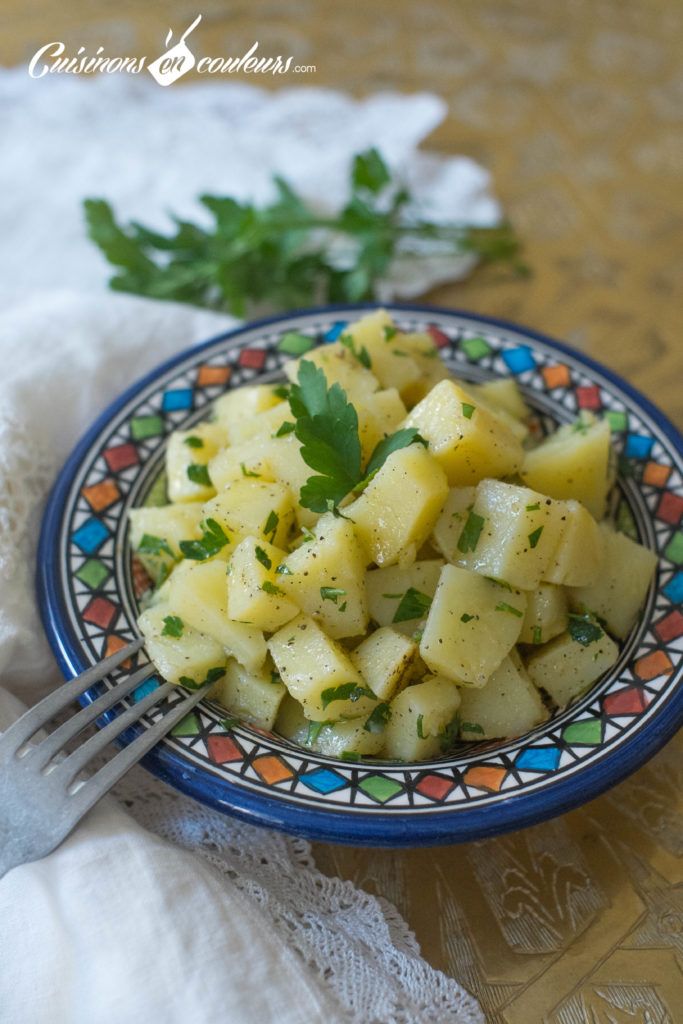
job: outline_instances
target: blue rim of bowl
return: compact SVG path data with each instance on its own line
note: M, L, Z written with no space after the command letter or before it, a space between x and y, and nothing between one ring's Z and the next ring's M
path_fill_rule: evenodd
M303 806L292 806L262 793L242 790L205 772L162 743L139 762L149 771L178 790L211 807L250 823L317 840L349 845L387 847L414 847L466 842L520 829L565 813L597 797L638 769L674 736L683 721L683 686L623 746L581 769L579 775L557 780L542 790L501 796L500 802L482 806L470 805L415 819L410 815L385 814L380 809L367 816L357 816L344 810L325 810ZM188 358L226 340L312 315L343 314L349 316L377 308L381 304L369 302L315 307L261 319L221 333L170 358L142 377L110 404L85 433L61 469L47 503L41 528L37 559L36 584L41 617L53 653L66 679L71 678L89 666L78 638L73 634L62 598L58 537L66 497L74 476L89 447L118 410L159 377ZM416 314L461 317L488 327L512 331L562 353L611 382L652 419L683 459L683 436L657 407L628 382L594 359L553 338L515 322L432 305L392 302L387 309ZM136 728L123 734L122 741L127 744L140 732ZM83 697L83 704L95 698L94 690Z

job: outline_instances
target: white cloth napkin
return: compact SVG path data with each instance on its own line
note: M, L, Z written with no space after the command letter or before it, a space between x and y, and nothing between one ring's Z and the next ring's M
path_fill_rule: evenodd
M272 168L283 171L313 198L338 195L329 185L340 161L363 146L378 142L415 172L414 146L444 112L435 97L377 97L362 104L328 92L269 95L241 86L164 90L107 79L108 85L53 79L39 97L35 80L0 72L0 128L4 142L0 178L0 204L4 203L0 332L0 732L17 713L17 698L31 704L61 679L43 635L32 589L39 522L50 486L65 457L92 420L125 386L171 354L224 328L229 318L199 310L109 294L102 287L107 270L82 237L77 203L87 193L113 198L125 214L152 220L166 204L187 213L200 190L260 193ZM171 1024L332 1022L419 1024L483 1021L478 1005L456 982L429 968L395 908L315 870L307 843L234 821L197 804L135 768L116 792L95 809L59 849L39 862L15 868L0 882L0 1019L11 1024L134 1024L162 1020ZM341 147L329 127L331 115L345 117L349 135ZM491 218L497 211L480 172L477 188ZM442 167L433 179L434 196L454 169ZM336 158L314 160L325 142ZM89 292L46 288L66 284Z

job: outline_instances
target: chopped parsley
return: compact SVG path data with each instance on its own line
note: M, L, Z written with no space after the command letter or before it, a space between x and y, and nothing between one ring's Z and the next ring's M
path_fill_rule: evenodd
M340 700L349 700L354 703L364 696L377 700L376 696L370 688L353 682L349 682L323 690L320 695L323 710L332 702Z
M411 587L404 593L391 622L395 623L420 618L429 611L432 603L432 598L416 589Z
M244 477L253 478L260 478L261 474L247 469L244 462L240 462L241 472Z
M145 533L142 537L139 545L137 549L140 553L155 555L167 554L172 558L176 558L166 539Z
M271 534L271 541L272 541L279 524L279 515L273 510L271 510L266 521L263 531L264 536Z
M183 440L183 443L189 447L194 449L203 448L204 446L204 441L199 437L195 435L190 435Z
M461 622L466 623L474 619L478 619L477 615L466 613L462 613L460 620Z
M264 549L257 545L256 544L254 551L255 556L259 563L263 565L266 570L270 570L272 566L272 561L264 550Z
M569 613L568 631L572 639L583 646L588 647L592 643L599 640L603 637L604 633L601 627L587 617L582 615Z
M423 739L423 741L426 737L423 731L423 715L419 714L417 718L416 727L417 734L418 738Z
M260 589L265 592L271 595L276 596L283 596L284 593L280 587L270 581L266 580L262 584Z
M290 391L288 383L283 383L278 385L271 390L274 396L279 398L282 400L287 400L289 396Z
M184 675L179 677L179 683L186 688L192 690L197 690L207 684L212 684L225 675L226 671L225 665L222 667L216 667L209 669L205 678L202 683L198 683L193 679Z
M194 483L201 486L209 487L213 487L209 474L207 466L203 464L193 463L187 467L186 474L189 480Z
M480 724L476 723L467 722L463 722L461 726L461 731L466 732L484 735L484 729Z
M456 742L458 738L461 726L460 714L458 710L453 718L445 727L443 731L439 734L440 748L442 752L446 752L452 748Z
M540 510L540 502L536 502L535 504L527 505L526 507L526 511L536 511Z
M361 346L359 350L356 347L355 341L351 335L346 334L342 334L339 339L340 343L366 368L371 370L371 360L369 355L365 346Z
M480 535L484 525L485 518L470 510L467 520L458 540L457 549L463 553L471 552L475 551L479 541Z
M290 421L284 421L275 433L275 437L278 438L286 435L293 432L295 429L295 424Z
M311 746L317 739L321 730L326 723L322 721L315 721L311 720L308 724L308 728L305 743L307 746Z
M471 419L476 407L469 403L463 402L461 403L463 416L467 419Z
M385 342L389 342L399 333L398 328L393 325L384 325L383 330L384 338Z
M170 615L163 618L164 627L160 635L178 638L183 635L184 624L183 619L177 616Z
M343 750L340 755L340 759L343 761L352 762L358 762L361 760L359 752L348 750Z
M293 575L292 570L284 563L280 563L275 569L275 573L278 575Z
M532 631L532 644L542 644L542 629L539 625L534 625Z
M523 612L506 602L499 602L495 607L494 611L500 611L508 613L520 618L523 617Z
M322 600L328 600L332 602L336 605L340 596L344 596L346 592L345 589L322 586L320 592Z
M540 526L528 535L529 544L532 549L536 547L543 532L544 526Z
M229 538L219 523L214 518L209 518L201 524L203 532L201 540L179 541L179 548L185 558L198 561L206 560L214 555L230 542Z
M373 733L377 733L382 732L390 719L392 714L389 703L385 701L378 704L374 709L363 725L364 730Z

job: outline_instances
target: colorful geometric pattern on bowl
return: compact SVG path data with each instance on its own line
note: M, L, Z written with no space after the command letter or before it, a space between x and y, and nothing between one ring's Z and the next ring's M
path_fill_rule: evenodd
M252 821L321 839L360 844L414 845L471 839L542 820L591 798L636 768L673 734L683 715L683 613L683 441L662 415L623 381L582 355L524 328L467 314L423 307L388 308L401 330L429 330L454 374L475 381L511 373L540 421L568 421L584 408L608 417L620 459L615 513L620 528L659 552L659 571L641 618L611 672L572 706L519 739L464 746L440 760L422 764L346 762L325 758L263 731L228 721L224 710L206 701L197 707L146 760L147 766L172 784L211 805ZM213 400L228 387L278 378L285 361L338 337L347 321L363 314L362 306L304 312L257 323L189 350L133 387L93 426L64 467L46 513L41 540L39 591L47 631L66 675L73 675L134 637L139 598L149 583L127 540L127 509L142 503L160 473L167 434L208 416Z

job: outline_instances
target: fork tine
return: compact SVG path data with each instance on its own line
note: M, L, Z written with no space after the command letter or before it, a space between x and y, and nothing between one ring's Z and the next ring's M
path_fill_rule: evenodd
M156 667L150 661L131 675L120 680L111 688L83 708L52 732L46 739L30 748L25 756L37 770L48 763L63 747L70 739L76 736L89 724L129 694L154 673ZM140 701L136 706L139 711Z
M139 638L63 685L30 709L7 729L3 735L3 744L6 749L13 743L15 751L60 711L69 706L81 694L116 668L124 661L138 651L144 645L144 638Z
M174 684L165 682L148 694L141 700L120 713L115 718L87 740L50 770L50 776L60 777L63 784L68 786L73 779L89 762L97 754L131 725L138 721L143 714L166 697L174 690L179 690Z
M121 750L72 794L68 805L77 820L120 780L127 771L135 764L185 716L213 687L210 683L192 692L163 715L161 719ZM124 717L122 714L117 721Z

